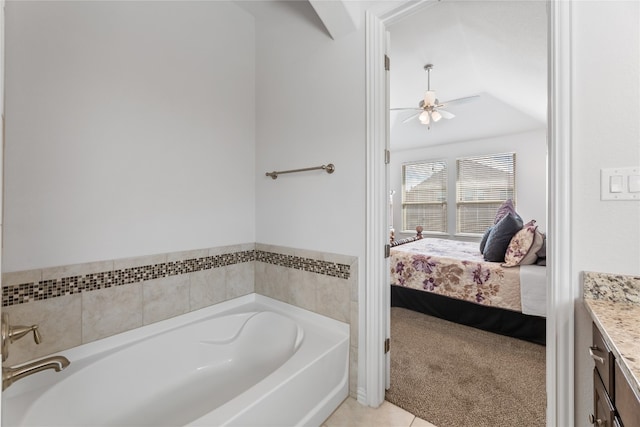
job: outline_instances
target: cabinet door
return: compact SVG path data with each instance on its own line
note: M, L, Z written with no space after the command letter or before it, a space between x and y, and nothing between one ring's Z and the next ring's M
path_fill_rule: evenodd
M607 393L610 396L612 401L615 402L614 378L613 371L614 356L606 344L602 335L595 324L592 325L592 339L593 345L590 347L589 352L594 361L594 362Z
M640 400L630 385L627 379L624 375L617 361L615 364L615 379L616 401L616 407L623 425L628 426L640 426Z
M614 427L615 411L596 368L594 370L594 414L590 418L590 422L597 427Z

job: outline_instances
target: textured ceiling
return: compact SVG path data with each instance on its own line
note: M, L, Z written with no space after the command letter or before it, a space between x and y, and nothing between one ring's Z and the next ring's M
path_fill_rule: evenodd
M436 91L440 101L475 95L481 95L476 101L450 106L447 110L455 114L455 118L434 123L429 130L416 120L402 124L403 119L409 116L409 112L391 113L391 146L393 150L399 150L493 137L544 128L546 124L547 86L547 26L546 3L542 1L467 1L443 0L390 26L391 46L390 107L415 107L427 88L427 76L423 68L426 63L435 64L431 74L431 89Z

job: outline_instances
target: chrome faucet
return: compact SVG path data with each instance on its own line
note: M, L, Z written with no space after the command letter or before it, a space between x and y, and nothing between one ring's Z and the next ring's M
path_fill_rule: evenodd
M65 356L51 356L29 363L17 366L16 367L2 368L2 390L4 390L15 382L34 373L49 369L54 369L57 373L69 366L70 362Z

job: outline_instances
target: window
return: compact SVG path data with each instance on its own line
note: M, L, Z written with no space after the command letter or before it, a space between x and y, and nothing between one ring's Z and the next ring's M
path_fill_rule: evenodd
M510 198L515 201L515 153L507 153L457 159L457 233L482 234L493 223L496 211L504 201Z
M447 170L445 161L432 161L426 162L407 164L402 165L402 226L404 231L414 231L417 225L423 226L423 232L447 232Z

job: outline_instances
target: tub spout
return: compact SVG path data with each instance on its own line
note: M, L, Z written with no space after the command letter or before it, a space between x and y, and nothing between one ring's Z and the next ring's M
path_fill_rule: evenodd
M53 369L58 372L66 368L70 363L66 357L62 356L52 356L21 365L14 367L2 368L2 390L4 390L15 382L23 378L38 372L49 369Z

